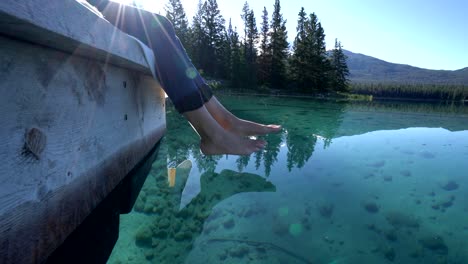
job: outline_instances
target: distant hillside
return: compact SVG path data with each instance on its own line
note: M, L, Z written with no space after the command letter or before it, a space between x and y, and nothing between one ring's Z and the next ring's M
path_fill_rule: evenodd
M372 82L385 83L397 83L440 84L457 84L468 85L468 67L456 71L440 70L431 70L419 68L407 65L391 63L372 57L344 50L345 54L348 58L347 62L350 73L349 79L353 82L361 82L368 83Z

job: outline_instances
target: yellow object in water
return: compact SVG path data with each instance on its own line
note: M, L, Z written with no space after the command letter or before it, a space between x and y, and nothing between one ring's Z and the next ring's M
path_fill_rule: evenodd
M168 177L169 187L173 187L175 186L176 174L176 168L168 168Z

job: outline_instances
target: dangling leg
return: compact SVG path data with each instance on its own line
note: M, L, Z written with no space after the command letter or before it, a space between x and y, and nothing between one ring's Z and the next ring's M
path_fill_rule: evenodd
M237 119L220 104L212 95L211 91L192 64L175 33L171 23L164 17L139 9L104 0L93 0L104 2L99 5L99 9L110 22L125 32L139 39L153 50L156 60L156 67L158 78L166 92L178 111L184 115L201 137L200 147L203 153L208 155L219 154L226 154L247 155L264 147L266 142L262 140L255 140L244 138L245 135L270 133L268 127L248 121ZM274 127L271 132L276 132L278 128ZM210 107L211 111L206 108Z

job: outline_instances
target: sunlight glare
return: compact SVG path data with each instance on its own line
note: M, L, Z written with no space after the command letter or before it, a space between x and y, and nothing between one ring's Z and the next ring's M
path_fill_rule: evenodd
M136 3L138 7L158 14L165 14L165 7L168 1L164 1L144 0L111 0L111 1L120 3L130 5L133 3Z

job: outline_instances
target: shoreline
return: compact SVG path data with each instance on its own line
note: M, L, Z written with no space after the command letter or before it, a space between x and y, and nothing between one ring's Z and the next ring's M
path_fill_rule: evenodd
M446 100L442 99L420 98L398 97L379 97L371 95L355 94L351 93L337 94L329 95L331 94L315 94L317 95L308 94L290 93L292 94L272 92L268 93L263 93L256 91L249 92L247 91L245 92L234 89L235 90L224 89L216 90L218 94L223 95L251 96L270 96L277 97L300 98L320 99L327 100L332 99L350 101L381 101L422 102L433 102L450 103L463 104L468 103L468 100Z

